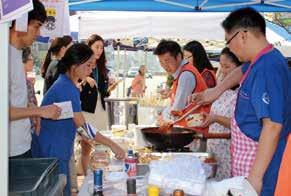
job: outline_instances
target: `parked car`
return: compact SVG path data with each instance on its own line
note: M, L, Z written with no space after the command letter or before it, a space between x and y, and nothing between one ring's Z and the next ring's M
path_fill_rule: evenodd
M153 76L152 71L148 70L147 69L146 78L152 78Z
M130 67L127 73L127 77L135 77L137 75L139 68L140 67Z

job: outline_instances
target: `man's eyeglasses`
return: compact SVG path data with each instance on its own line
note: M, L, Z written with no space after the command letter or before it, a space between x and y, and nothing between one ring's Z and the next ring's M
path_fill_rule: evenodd
M226 46L230 44L230 42L242 31L240 31L236 32L226 43ZM246 30L242 32L248 32Z

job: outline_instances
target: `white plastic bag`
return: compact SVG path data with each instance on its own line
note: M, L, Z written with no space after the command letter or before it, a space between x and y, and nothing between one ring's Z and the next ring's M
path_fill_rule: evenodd
M175 157L171 160L152 161L150 164L150 169L149 184L156 185L161 188L167 193L171 193L175 189L182 189L185 193L193 195L201 195L205 186L206 178L205 172L200 159L194 156L184 155Z

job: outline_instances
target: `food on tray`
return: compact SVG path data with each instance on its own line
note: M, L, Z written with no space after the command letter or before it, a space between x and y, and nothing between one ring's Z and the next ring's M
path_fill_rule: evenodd
M164 100L159 98L160 97L155 96L152 96L148 97L144 97L139 100L139 105L145 107L154 107L158 106L163 107L168 105L168 100Z
M126 129L126 126L124 125L112 125L111 127L112 133L114 136L119 137L123 137L125 133Z
M138 163L143 164L148 164L153 160L160 160L161 158L161 156L154 155L150 153L147 153L143 154L139 154L138 157Z
M203 123L204 119L204 116L202 114L198 113L194 114L190 114L186 119L188 128L189 127L195 127L199 126Z

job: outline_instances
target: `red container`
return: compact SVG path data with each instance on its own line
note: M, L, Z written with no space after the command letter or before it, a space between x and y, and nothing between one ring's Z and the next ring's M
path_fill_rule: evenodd
M125 171L128 175L129 177L133 177L137 175L137 158L135 157L127 157L125 160Z

